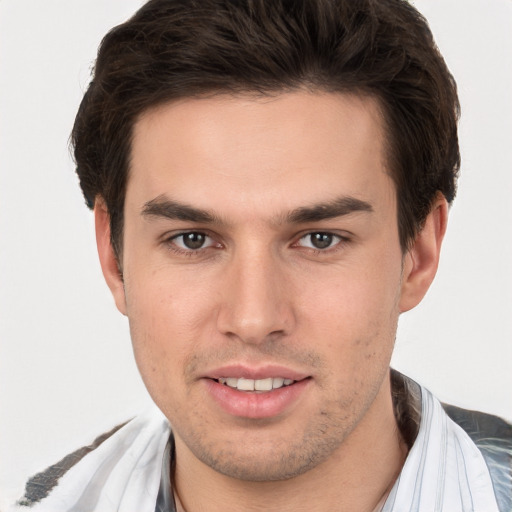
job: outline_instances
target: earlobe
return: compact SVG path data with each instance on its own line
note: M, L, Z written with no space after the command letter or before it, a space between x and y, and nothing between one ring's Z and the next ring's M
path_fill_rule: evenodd
M436 197L431 210L422 229L417 236L404 258L404 263L401 294L399 307L401 313L414 308L421 301L428 290L435 276L438 266L441 246L447 226L448 212L448 204L443 195L439 193Z
M110 289L117 307L122 314L126 315L126 305L123 280L115 253L112 246L110 234L110 217L104 200L99 196L95 202L94 211L97 248L101 266L104 277Z

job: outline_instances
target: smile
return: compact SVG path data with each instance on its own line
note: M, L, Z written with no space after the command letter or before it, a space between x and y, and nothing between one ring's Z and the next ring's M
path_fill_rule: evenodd
M214 404L230 416L258 419L277 417L299 404L301 400L313 386L313 380L311 376L302 377L297 374L297 379L291 379L292 375L286 377L269 377L252 379L245 377L211 377L201 379Z
M230 377L223 377L218 379L219 383L229 387L240 391L253 392L263 392L270 391L284 387L292 384L297 381L291 379L279 377L272 377L261 379L253 379Z

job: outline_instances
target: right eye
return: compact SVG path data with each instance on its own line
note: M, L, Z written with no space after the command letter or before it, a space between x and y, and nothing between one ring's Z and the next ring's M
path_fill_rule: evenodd
M200 232L188 232L175 235L169 241L183 251L195 251L209 247L214 246L215 244L214 240L210 237L204 233Z

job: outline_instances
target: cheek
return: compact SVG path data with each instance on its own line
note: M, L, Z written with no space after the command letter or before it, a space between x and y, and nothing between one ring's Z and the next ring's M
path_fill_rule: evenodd
M314 326L314 336L323 340L326 347L346 358L361 359L380 355L388 357L393 347L399 311L398 305L401 269L395 258L387 260L384 252L384 258L367 261L361 260L356 264L337 269L323 277L317 275L303 290L310 290L302 296L301 310L302 328L308 331Z
M195 276L191 276L191 272L177 272L164 266L152 269L130 272L125 282L128 316L148 332L158 335L157 342L168 343L176 338L181 339L186 338L209 320L215 307L215 295L213 288L205 285L208 281Z
M158 396L169 389L176 388L173 384L182 378L185 361L197 349L208 330L207 325L213 314L213 299L205 288L201 289L188 282L160 269L149 272L126 272L125 287L127 310L134 353L138 368L151 395L158 403Z

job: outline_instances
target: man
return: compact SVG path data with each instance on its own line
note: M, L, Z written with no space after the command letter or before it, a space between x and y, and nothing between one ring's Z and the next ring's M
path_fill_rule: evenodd
M388 368L399 314L417 306L434 278L459 165L456 125L458 106L454 83L421 16L405 2L231 2L223 1L179 2L151 0L131 20L112 31L102 43L93 79L80 108L73 133L78 173L86 199L95 212L98 247L102 268L119 310L128 317L136 359L146 386L159 409L136 418L29 481L23 503L37 510L460 510L510 510L510 426L495 418L446 407L458 427L429 392Z

